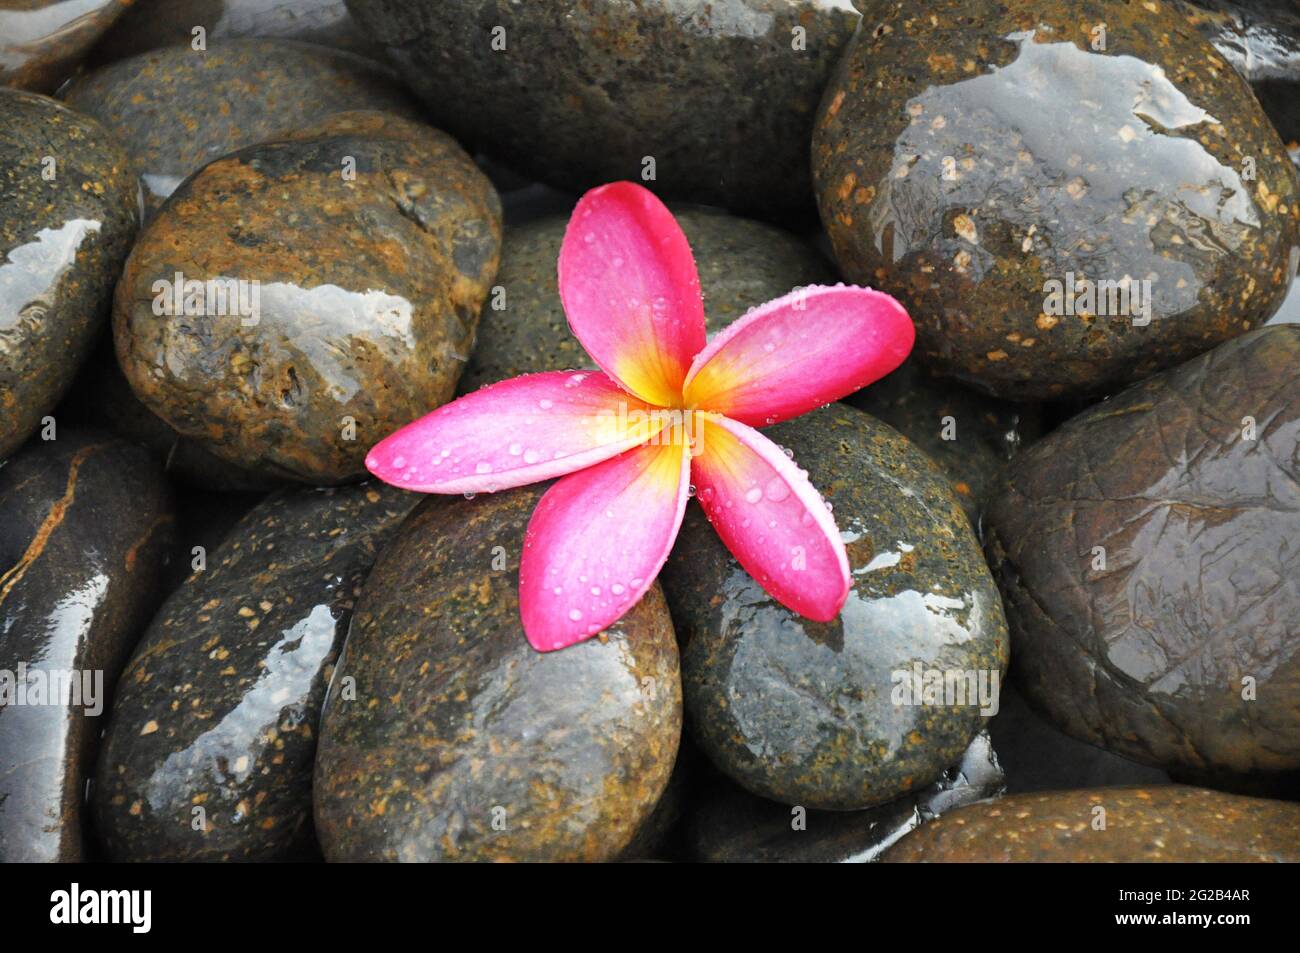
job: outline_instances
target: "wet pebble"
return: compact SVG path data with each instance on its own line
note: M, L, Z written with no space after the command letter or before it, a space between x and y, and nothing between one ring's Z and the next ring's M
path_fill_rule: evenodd
M128 8L134 0L83 0L71 4L64 0L9 0L0 7L0 86L10 86L47 93L52 91L73 72L91 47Z
M0 468L0 862L80 861L86 855L84 801L105 714L117 676L156 603L156 589L171 542L173 523L168 488L160 470L143 449L107 435L63 433L54 441L33 443Z
M1287 324L1258 330L1126 390L1069 421L1016 459L986 521L988 553L1000 584L1012 631L1017 679L1030 701L1066 733L1130 758L1165 768L1227 777L1280 775L1300 769L1300 647L1293 635L1300 604L1295 580L1300 572L1300 492L1296 480L1296 454L1300 439L1300 326Z
M537 653L526 643L518 611L518 567L525 526L544 487L530 487L468 500L431 498L416 509L376 565L365 586L327 698L315 775L315 819L328 861L608 860L619 856L651 813L670 779L681 730L681 695L677 648L667 608L657 586L602 636L557 652Z
M276 494L249 512L160 609L123 672L99 763L94 804L98 836L111 860L184 861L258 861L300 859L315 853L311 814L311 782L319 715L331 671L347 631L356 597L377 553L420 497L382 485L365 484L346 488L295 490Z
M961 756L984 723L979 697L925 695L925 685L962 673L983 686L989 712L996 709L996 689L1007 663L1008 638L998 595L971 529L944 476L924 454L892 429L848 405L832 405L770 429L767 436L789 450L830 504L848 552L853 587L839 617L828 623L811 623L774 602L734 560L693 503L662 578L683 643L683 680L689 727L703 751L717 767L752 792L783 803L821 809L848 810L872 807L931 784Z

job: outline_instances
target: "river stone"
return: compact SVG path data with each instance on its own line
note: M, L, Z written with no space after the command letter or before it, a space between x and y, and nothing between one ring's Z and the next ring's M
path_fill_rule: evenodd
M932 862L1175 863L1300 862L1300 805L1233 795L1179 785L1109 788L1016 795L959 809L914 831L885 855L885 862ZM1095 829L1099 806L1104 810L1105 829Z
M1066 733L1135 760L1173 770L1239 775L1280 775L1300 768L1300 645L1293 628L1300 617L1300 482L1300 378L1300 326L1287 324L1258 330L1137 385L1081 414L1023 453L1010 467L1005 488L990 507L986 524L988 553L1002 590L1015 648L1017 680L1030 701Z
M96 41L130 5L134 0L82 0L73 4L61 0L0 0L0 86L10 86L42 92L51 92L75 69L84 55Z
M502 300L494 290L481 314L475 348L460 385L463 392L525 373L595 366L569 329L557 289L557 262L569 216L565 214L507 229L496 286L504 291ZM708 333L714 334L750 309L803 285L833 283L836 278L827 261L817 251L797 237L778 228L704 207L675 207L674 214L694 252L704 298Z
M1300 143L1300 8L1291 0L1246 0L1240 3L1229 0L1195 0L1195 6L1189 6L1188 14L1201 33L1250 85L1262 107L1291 151Z
M544 487L528 487L472 500L432 498L418 507L380 557L366 584L326 702L315 774L315 819L325 857L335 861L607 860L618 856L656 806L672 771L682 723L677 649L669 614L658 586L601 636L557 652L537 653L525 641L519 616L517 572L525 527Z
M869 413L901 432L935 461L949 478L951 489L978 533L982 511L993 491L1006 461L1014 456L1025 441L1034 439L1041 430L1041 414L1038 405L1014 403L993 398L933 374L912 359L883 379L845 398L845 402Z
M263 39L239 39L209 44L205 52L183 45L154 50L101 67L75 80L62 94L70 104L100 120L126 142L144 188L147 216L151 216L186 177L219 156L317 121L334 112L352 109L379 109L414 117L417 109L389 71L362 57L305 43ZM338 173L341 156L331 166Z
M1002 791L1002 773L986 732L975 737L960 763L945 771L935 783L882 805L863 811L805 811L752 795L722 777L693 806L687 833L691 859L702 862L726 862L857 863L873 861L909 831L949 810L993 796Z
M173 521L165 479L145 450L107 435L62 433L55 441L33 443L0 469L0 862L79 861L85 854L83 804L107 701L120 670L155 605L155 589L170 542ZM76 693L70 698L83 704L39 704L28 694L20 705L15 682L21 665L26 667L27 693L58 675L72 674L80 691L87 675L93 696Z
M203 27L206 42L248 37L275 38L315 43L381 59L384 53L371 43L349 14L343 0L164 0L138 3L111 29L96 48L95 58L107 61L178 43L192 43L195 27Z
M1025 399L1101 392L1187 359L1266 321L1284 296L1299 255L1300 185L1279 139L1245 84L1170 2L1119 3L1114 0L940 0L924 5L882 0L863 7L869 12L824 98L813 142L813 163L821 213L845 278L893 293L908 308L917 325L916 355L925 363L1002 396ZM1052 298L1072 281L1150 281L1150 318L1122 313L1122 301ZM1093 26L1106 24L1106 52L1091 51Z
M365 451L384 436L450 399L470 348L478 313L497 269L501 227L499 198L457 143L436 130L393 118L390 133L342 132L256 144L212 162L181 186L143 233L128 260L116 295L114 329L119 361L138 398L181 435L199 441L212 453L260 475L319 484L346 481L363 475ZM244 282L244 304L257 289L257 313L244 318L236 307L214 308L227 313L191 316L154 313L180 273L186 282L223 279ZM355 178L343 174L345 157L355 163Z
M420 497L379 484L339 488L295 490L274 495L248 513L209 558L205 571L196 572L163 604L123 672L101 753L94 802L96 829L108 858L119 861L270 861L309 857L315 849L311 820L311 780L320 707L362 583L378 551Z
M930 784L960 758L985 721L978 704L909 704L896 686L895 673L908 673L900 682L910 688L913 671L976 672L988 689L1007 666L1008 638L997 593L968 522L941 472L924 454L894 430L858 410L838 403L769 429L769 437L789 449L830 504L847 549L854 584L841 615L830 623L812 623L776 603L734 560L696 505L692 504L662 578L682 641L684 696L692 735L715 765L751 792L787 804L832 811L872 807Z
M138 192L125 153L98 123L44 96L0 88L0 462L33 433L63 395L105 325L113 287L137 227Z
M552 5L496 0L349 0L349 9L379 43L440 124L465 141L558 188L579 192L610 181L636 179L667 197L714 204L765 217L812 219L813 211L807 143L822 90L859 17L848 0L726 0L684 5L677 0L569 0L560 14Z

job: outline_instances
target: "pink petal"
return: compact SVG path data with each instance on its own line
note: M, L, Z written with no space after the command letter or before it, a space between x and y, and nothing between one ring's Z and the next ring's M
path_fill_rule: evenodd
M544 480L585 468L645 442L663 426L650 406L630 395L599 371L556 371L526 375L490 385L447 404L395 432L372 448L365 461L369 471L385 482L410 490L433 493L490 492Z
M703 427L702 452L693 460L691 478L698 488L697 498L724 543L742 565L768 593L793 611L818 622L833 619L843 605L851 585L847 555L831 514L813 486L781 449L754 429L724 417L710 416Z
M911 350L916 332L905 309L891 296L870 289L839 285L808 287L762 305L730 325L695 357L685 385L686 406L716 412L756 427L783 421L844 397L886 375L900 365Z
M644 446L558 481L540 500L528 525L520 569L520 605L525 632L532 646L541 652L559 649L589 638L618 620L652 585L668 555L680 526L688 496L690 456L683 445Z
M691 360L706 344L706 330L698 274L688 242L669 210L648 190L631 182L617 182L588 191L579 201L566 230L558 264L559 290L571 329L593 360L632 393L661 406L677 406Z

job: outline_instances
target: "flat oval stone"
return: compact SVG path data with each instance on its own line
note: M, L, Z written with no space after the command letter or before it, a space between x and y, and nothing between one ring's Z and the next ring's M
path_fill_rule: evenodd
M712 762L750 792L787 804L834 811L873 807L932 783L961 756L996 707L996 691L1008 660L1008 637L998 595L966 518L938 467L897 432L850 406L832 405L765 431L770 438L786 447L829 503L847 549L854 584L838 619L814 624L778 604L739 566L695 505L689 507L680 535L661 577L682 639L684 696L692 735ZM938 695L923 691L936 677L942 682ZM947 699L941 687L945 678L953 687Z
M996 491L1002 469L1026 441L1033 441L1041 431L1042 415L1039 405L999 400L933 374L913 359L877 382L845 398L845 402L867 412L898 430L927 454L948 475L952 491L978 533L982 513L990 495Z
M1106 391L1183 361L1264 322L1279 305L1300 257L1300 184L1279 138L1247 88L1172 2L935 0L922 10L906 2L874 3L824 98L813 141L813 167L822 217L845 279L887 290L906 306L917 324L916 356L934 368L1008 398L1045 398ZM1104 23L1105 39L1088 31Z
M0 862L79 861L85 855L83 807L107 701L132 645L151 614L173 527L168 488L161 472L144 449L108 436L63 432L56 440L33 443L0 468Z
M52 91L75 70L81 59L99 38L130 5L134 0L84 0L74 3L56 0L8 0L0 10L0 86L10 86L47 93Z
M101 752L94 801L97 833L107 856L116 861L270 861L310 857L315 850L311 821L311 781L319 716L330 674L346 634L356 598L379 550L420 497L381 485L366 484L344 488L298 490L275 494L249 512L210 555L205 571L193 573L159 610L123 671Z
M557 262L569 216L564 214L505 229L501 267L492 293L481 314L474 351L461 382L460 391L464 394L490 383L532 372L595 367L569 329L557 288ZM692 248L700 279L710 337L752 308L803 285L832 283L837 279L825 258L797 236L776 227L704 207L678 207L673 212Z
M287 39L333 47L372 57L382 57L382 52L371 43L349 14L343 0L170 0L138 3L106 35L96 49L96 59L112 60L179 43L192 43L196 27L203 27L205 42L248 37Z
M137 228L138 191L125 153L100 124L44 96L0 88L0 461L4 460L30 436L63 395L105 325L113 287Z
M957 764L945 771L935 783L877 807L856 811L805 811L752 795L724 779L719 779L693 802L686 836L692 860L709 863L858 863L874 861L908 832L950 810L1000 794L1003 780L998 760L986 733L979 734Z
M525 528L544 487L529 487L470 500L431 498L413 512L368 578L326 700L315 778L315 820L327 861L610 860L620 855L655 808L673 769L681 728L681 694L677 648L667 608L657 586L602 636L554 653L537 653L526 643L519 616L517 573Z
M1015 648L1017 679L1030 701L1066 733L1143 763L1213 776L1278 775L1300 769L1300 647L1293 628L1300 617L1300 549L1300 484L1296 484L1300 425L1300 326L1286 324L1258 330L1127 390L1079 415L1027 450L1011 465L1004 489L989 509L986 526L988 552L1003 594Z
M470 347L478 314L497 268L501 232L499 199L489 182L454 141L437 130L393 118L390 133L339 131L254 145L212 162L182 185L141 235L124 269L116 298L114 328L119 363L140 400L174 429L231 463L265 476L324 485L363 476L365 451L388 434L451 398Z
M335 112L356 109L383 110L415 118L418 110L392 74L366 58L309 44L267 39L234 39L210 44L206 50L193 50L190 45L172 46L120 60L81 76L61 92L70 105L100 120L126 143L144 188L147 215L151 217L186 177L216 158L283 132L315 123Z
M494 155L533 178L576 193L610 181L636 179L668 197L722 205L739 212L778 218L812 218L807 146L814 113L830 71L860 18L848 0L726 0L684 5L677 0L569 0L561 15L551 5L490 0L350 0L349 8L425 102L437 122L466 143Z
M1013 863L1020 862L1082 863L1103 862L1134 863L1165 862L1181 863L1300 862L1300 805L1233 795L1179 785L1154 787L1104 788L1017 795L965 807L915 830L885 855L884 860L892 863L943 862ZM1104 831L1094 828L1099 817L1104 817Z

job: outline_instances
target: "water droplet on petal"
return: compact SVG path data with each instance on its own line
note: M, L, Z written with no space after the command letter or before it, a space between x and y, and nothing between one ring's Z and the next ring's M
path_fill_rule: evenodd
M540 409L545 410L551 409L553 406L553 401L544 398L538 401L538 405Z
M571 621L580 621L583 617L583 613L578 609L574 608L568 614Z
M756 504L763 498L763 490L756 486L750 488L745 495L746 502L752 504Z
M526 464L531 464L536 463L539 457L537 450L528 449L523 454L523 459Z
M769 481L766 488L766 493L767 499L773 502L780 502L786 499L790 493L790 489L787 483L783 479L778 476Z
M478 474L486 474L491 472L493 468L491 463L485 461L481 461L476 466L474 471Z
M511 443L508 448L509 455L518 456L523 453L523 447L518 443Z

